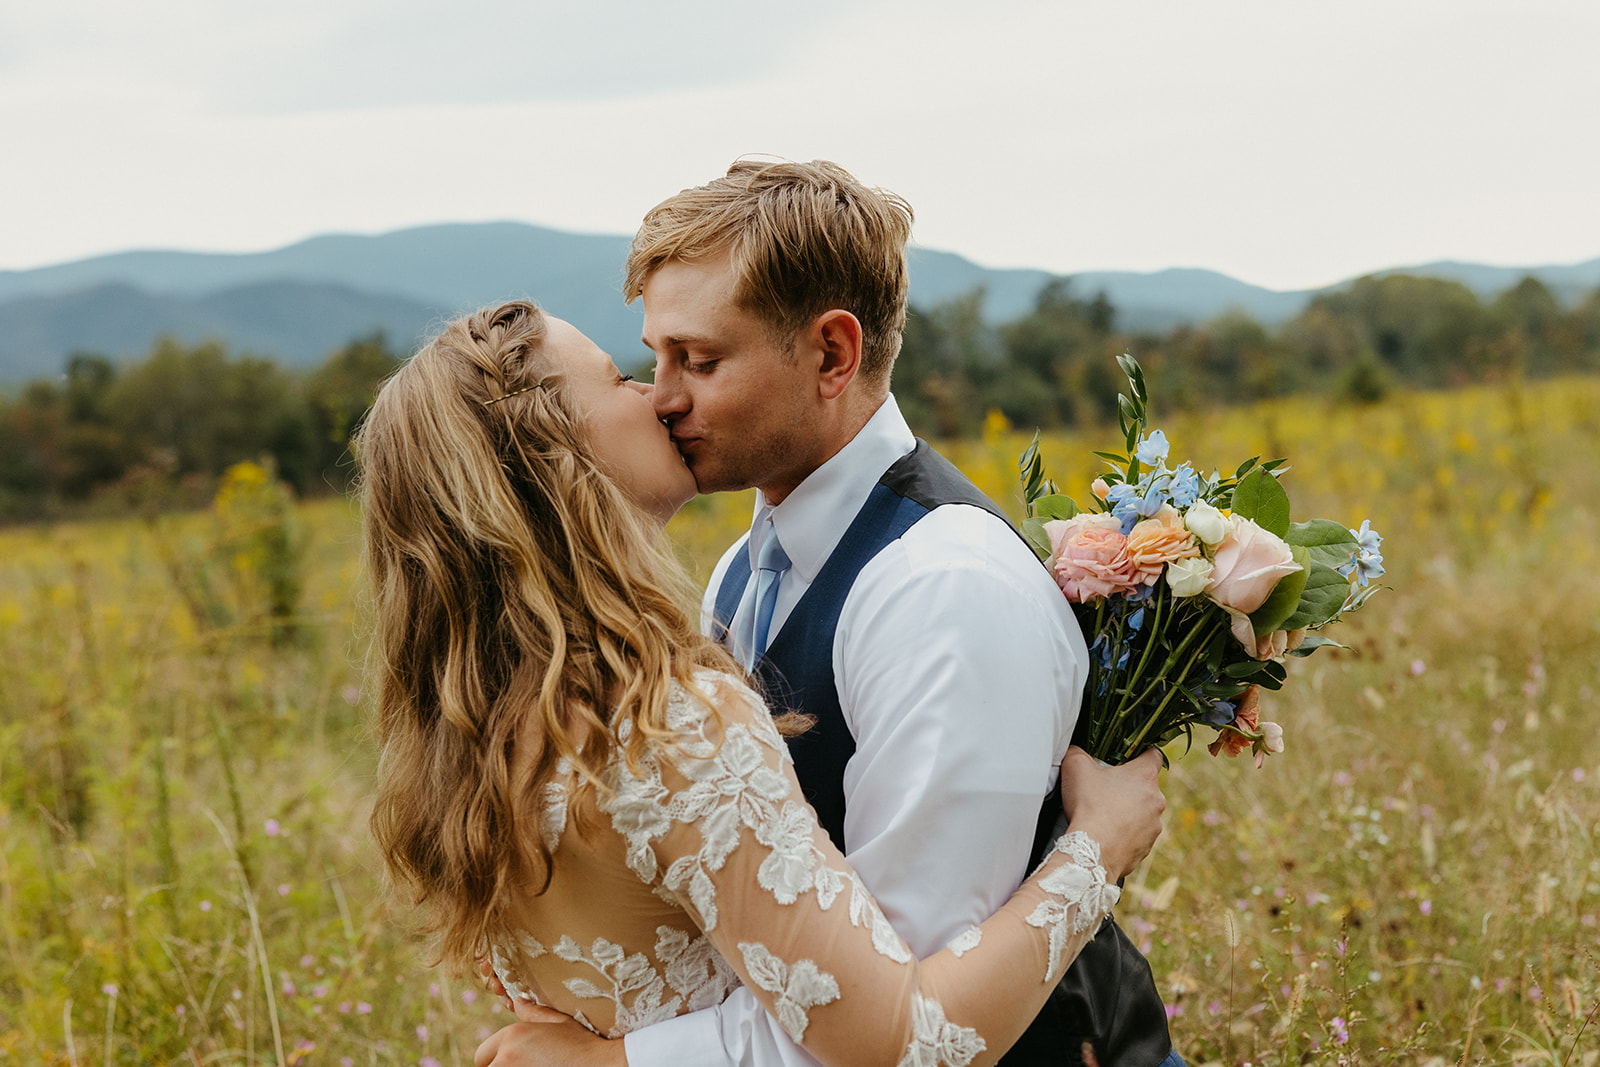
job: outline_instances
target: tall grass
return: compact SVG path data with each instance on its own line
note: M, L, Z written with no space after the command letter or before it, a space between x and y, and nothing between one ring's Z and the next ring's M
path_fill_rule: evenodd
M1310 399L1161 420L1178 456L1221 466L1253 454L1288 455L1297 467L1285 479L1298 513L1370 519L1384 534L1389 591L1343 627L1352 652L1324 651L1301 663L1271 711L1288 733L1288 750L1265 768L1174 751L1167 833L1118 906L1124 924L1145 946L1173 1015L1173 1033L1189 1062L1587 1064L1600 1060L1600 745L1593 722L1600 677L1600 380L1582 379L1448 394L1402 394L1373 409L1335 408ZM371 1064L466 1063L478 1039L510 1019L471 987L425 969L385 900L365 821L374 753L364 729L354 512L344 501L287 506L245 473L210 513L0 533L0 1053L0 1064ZM694 501L670 528L702 577L749 518L747 497ZM1013 500L1014 460L1026 437L994 424L984 439L947 450L994 497ZM1082 496L1093 471L1089 450L1114 443L1109 432L1047 439L1044 455L1065 491Z

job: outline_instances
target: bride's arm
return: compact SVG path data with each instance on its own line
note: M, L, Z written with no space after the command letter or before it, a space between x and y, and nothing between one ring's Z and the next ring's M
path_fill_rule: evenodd
M1154 753L1129 768L1098 768L1084 756L1068 759L1064 800L1073 818L1072 830L1047 861L994 916L926 959L916 961L805 805L764 708L730 684L721 688L722 730L710 719L703 726L706 744L662 760L662 782L670 792L671 829L650 840L663 886L680 900L787 1034L825 1064L898 1064L913 1050L912 1063L990 1064L1019 1037L1116 898L1115 881L1145 855L1159 831L1160 800Z

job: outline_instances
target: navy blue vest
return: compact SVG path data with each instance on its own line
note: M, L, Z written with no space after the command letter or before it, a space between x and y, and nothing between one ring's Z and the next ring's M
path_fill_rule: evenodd
M868 562L935 508L949 503L980 506L1010 525L1003 513L950 462L919 439L914 450L886 471L832 553L784 623L754 671L755 680L772 709L800 711L816 719L813 728L788 740L802 790L835 844L844 852L844 770L856 747L840 707L832 663L834 636L841 610L856 577ZM1165 1012L1147 963L1114 921L1108 920L1064 975L1043 1011L1001 1061L1002 1067L1056 1067L1091 1063L1155 1067L1171 1052ZM730 560L714 603L717 637L724 640L751 574L748 551L740 550ZM1062 807L1055 790L1043 799L1037 826L1033 862L1037 864Z

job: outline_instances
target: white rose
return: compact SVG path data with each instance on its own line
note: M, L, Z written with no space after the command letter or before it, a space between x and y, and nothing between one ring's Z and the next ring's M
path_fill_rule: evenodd
M1201 557L1172 560L1167 566L1166 579L1174 595L1180 598L1192 597L1203 593L1209 583L1213 570L1213 563Z
M1204 501L1198 501L1189 507L1184 515L1184 523L1186 528L1205 544L1214 546L1226 537L1230 529L1229 519L1217 509Z

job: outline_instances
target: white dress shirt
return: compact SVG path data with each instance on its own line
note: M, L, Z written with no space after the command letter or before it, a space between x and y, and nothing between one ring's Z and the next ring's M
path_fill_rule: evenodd
M841 708L857 744L844 780L846 855L912 950L924 958L999 909L1025 876L1040 804L1055 782L1076 720L1087 670L1087 648L1068 603L1028 547L1000 519L975 506L946 504L919 521L862 568L844 603L834 638L833 664ZM914 438L891 396L855 438L775 507L757 493L756 515L767 508L792 565L782 579L771 625L774 639L886 469L914 448ZM626 1035L626 1051L631 1067L742 1064L771 1067L814 1063L742 987L722 1004ZM707 625L733 549L716 566L703 605Z

